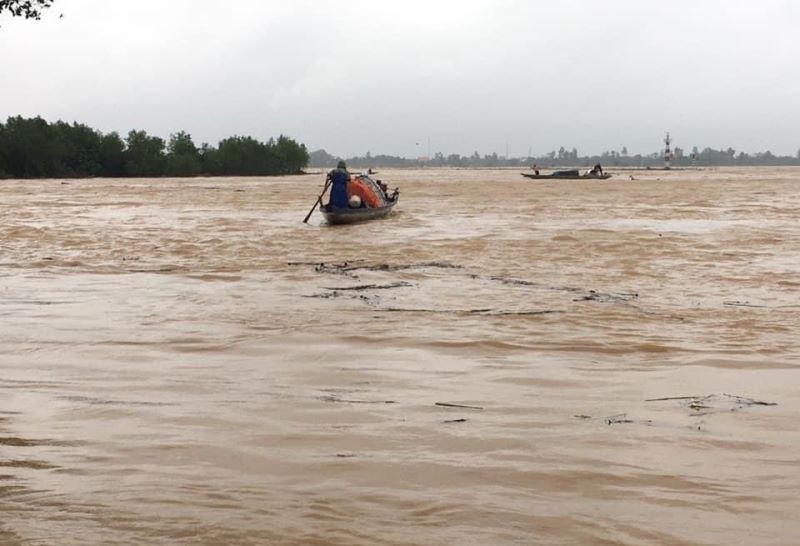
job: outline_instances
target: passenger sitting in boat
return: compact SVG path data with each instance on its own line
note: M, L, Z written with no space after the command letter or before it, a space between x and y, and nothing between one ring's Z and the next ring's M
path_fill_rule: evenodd
M603 176L603 170L601 165L600 164L596 164L587 174L591 176Z
M388 200L388 185L384 183L380 180L376 180L376 182L379 187L383 193L384 198Z
M347 170L345 161L339 161L336 168L328 173L327 177L331 182L331 191L328 205L337 208L348 208L348 184L350 180L350 174Z

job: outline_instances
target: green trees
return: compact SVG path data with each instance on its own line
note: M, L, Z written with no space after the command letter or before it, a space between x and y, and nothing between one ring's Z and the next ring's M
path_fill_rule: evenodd
M0 134L0 168L11 176L26 177L49 176L54 170L54 151L55 141L51 138L48 123L39 117L27 120L20 117L13 117L8 120Z
M169 143L167 147L168 152L166 162L166 173L171 176L194 176L201 172L200 154L191 137L188 133L182 131L171 135Z
M258 174L268 169L268 160L264 145L255 139L248 137L235 136L220 141L216 156L216 161L218 170L216 174L227 175L236 172L248 175Z
M102 168L100 150L101 134L85 125L74 123L70 125L60 121L50 126L55 142L55 160L53 166L54 174L60 171L69 176L97 176L101 174Z
M125 150L125 145L118 133L112 132L101 137L100 144L100 153L101 173L103 176L118 177L125 175L125 165L126 161Z
M30 178L35 177L118 176L122 174L122 166L124 162L124 145L115 132L105 136L85 125L76 123L68 124L60 121L50 125L40 117L28 119L20 117L11 117L4 126L0 122L0 172L6 177Z
M222 140L217 149L205 143L198 149L189 133L181 131L171 135L168 144L161 138L139 130L131 130L124 141L116 132L103 134L85 125L60 121L51 124L39 117L27 119L19 116L9 118L5 124L0 123L0 178L123 176L195 176L200 174L217 175L273 175L298 173L308 164L309 156L306 147L283 135L264 143L253 138L237 136Z
M213 174L227 175L240 174L252 175L275 174L294 174L299 172L308 164L309 156L306 147L281 134L277 141L271 139L265 144L251 137L234 136L221 141L214 155Z
M125 174L128 176L157 176L164 173L165 159L164 152L165 144L164 140L158 137L149 136L145 131L139 131L131 130L126 140L127 147L126 154Z
M277 141L273 145L272 153L277 157L277 166L279 174L295 174L302 170L308 162L309 154L304 144L299 144L287 136L280 135Z
M29 19L40 19L42 12L53 4L53 0L0 0L0 15L7 12L14 16L20 16Z

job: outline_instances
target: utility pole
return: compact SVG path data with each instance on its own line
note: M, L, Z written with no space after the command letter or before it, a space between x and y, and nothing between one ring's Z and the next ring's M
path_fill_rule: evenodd
M671 141L669 132L667 132L666 137L664 141L665 142L664 159L664 168L667 170L671 169L671 161L673 156L670 145L671 145Z

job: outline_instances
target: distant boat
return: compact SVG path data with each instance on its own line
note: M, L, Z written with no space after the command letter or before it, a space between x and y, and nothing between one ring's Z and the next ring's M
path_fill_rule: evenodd
M612 175L608 173L604 173L600 175L596 174L582 174L577 170L568 170L566 171L556 171L550 174L542 174L520 173L524 177L532 179L557 179L561 180L568 179L568 180L577 179L602 180L610 178Z
M387 204L382 207L337 208L327 205L321 206L321 211L328 224L336 225L356 223L385 217L389 215L399 199L399 192L396 188L391 196L387 196Z

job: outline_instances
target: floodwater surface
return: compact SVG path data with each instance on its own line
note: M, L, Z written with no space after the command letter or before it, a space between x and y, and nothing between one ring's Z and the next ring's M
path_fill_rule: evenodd
M509 170L380 171L378 177L402 190L395 214L384 220L353 226L327 227L318 211L303 224L324 177L0 181L0 544L5 545L403 545L462 544L784 545L800 543L800 431L800 168L621 171L607 181L530 181Z

